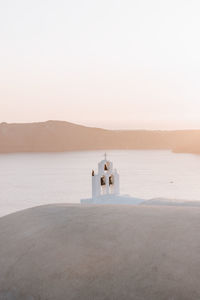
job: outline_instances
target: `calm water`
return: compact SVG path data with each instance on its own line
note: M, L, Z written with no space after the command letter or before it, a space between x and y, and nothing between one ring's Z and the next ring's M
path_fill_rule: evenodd
M97 164L103 157L104 151L93 151L89 152L80 152L33 154L6 154L0 155L0 216L7 214L11 212L38 205L52 203L78 203L82 197L91 197L91 169L97 169ZM200 200L200 156L188 154L175 154L168 151L120 151L108 151L108 158L113 161L114 165L118 170L120 174L120 186L122 194L129 194L133 196L148 199L156 197L160 197L193 200Z

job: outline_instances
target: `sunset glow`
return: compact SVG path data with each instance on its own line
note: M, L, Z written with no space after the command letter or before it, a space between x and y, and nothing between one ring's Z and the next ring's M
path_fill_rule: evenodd
M200 128L199 112L200 108L200 90L199 86L200 68L200 43L199 39L200 17L200 1L175 0L163 1L155 0L149 1L115 0L87 1L43 0L20 1L9 0L0 2L0 28L1 42L0 53L1 61L0 78L1 82L0 93L0 122L27 122L51 120L64 120L91 126L110 128L132 128L163 129Z

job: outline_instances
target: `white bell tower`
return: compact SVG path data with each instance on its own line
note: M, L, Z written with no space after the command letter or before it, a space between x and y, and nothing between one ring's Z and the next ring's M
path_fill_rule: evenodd
M104 155L105 159L98 163L98 172L96 175L93 169L92 172L92 197L93 199L101 197L107 195L119 195L119 175L116 169L113 169L113 164L111 161L107 160L107 157L106 152Z
M102 205L109 204L134 204L134 205L142 203L146 201L146 200L139 198L135 198L130 196L126 194L124 195L120 195L119 186L119 175L116 169L113 169L113 163L107 159L106 152L103 160L98 163L98 171L96 175L94 170L92 170L92 198L80 199L81 204L104 204Z

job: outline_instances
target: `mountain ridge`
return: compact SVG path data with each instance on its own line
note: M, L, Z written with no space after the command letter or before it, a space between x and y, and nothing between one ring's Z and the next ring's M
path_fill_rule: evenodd
M53 120L49 120L45 122L21 123L0 123L0 153L29 152L58 152L86 150L121 149L125 149L129 150L133 149L142 150L171 150L175 152L196 153L200 153L200 130L176 130L172 131L166 130L147 130L143 129L131 130L112 130L85 126L65 121Z

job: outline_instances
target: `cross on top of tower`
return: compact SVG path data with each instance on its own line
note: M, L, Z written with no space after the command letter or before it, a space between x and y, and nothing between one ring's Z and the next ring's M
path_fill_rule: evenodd
M107 153L105 151L104 155L106 161L107 159Z

